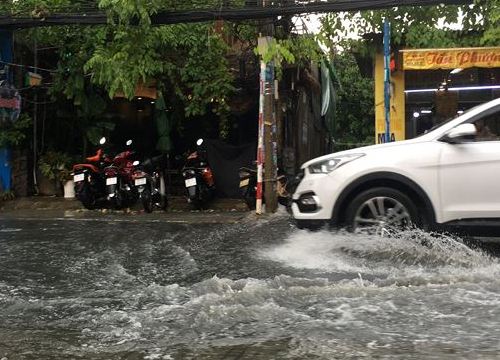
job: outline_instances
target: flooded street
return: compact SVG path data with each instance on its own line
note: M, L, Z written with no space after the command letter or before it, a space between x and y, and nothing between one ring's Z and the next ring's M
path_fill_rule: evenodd
M478 250L473 250L446 236L433 236L415 230L392 238L378 238L323 231L313 233L295 229L283 215L256 223L246 219L238 224L204 224L196 225L136 222L65 220L0 220L0 359L373 359L491 359L500 358L500 260Z

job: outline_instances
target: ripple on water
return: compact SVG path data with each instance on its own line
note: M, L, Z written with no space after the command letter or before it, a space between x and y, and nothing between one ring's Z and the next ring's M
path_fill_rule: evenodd
M85 253L64 259L63 271L73 282L60 282L69 293L57 292L50 297L28 298L21 288L0 281L0 321L9 319L9 326L35 324L41 328L63 331L70 329L79 332L66 345L65 356L106 359L121 356L156 359L183 358L221 359L225 357L243 359L288 358L292 359L423 358L453 359L458 358L495 358L499 353L500 284L498 260L465 246L456 238L427 234L416 230L397 234L389 238L362 237L340 232L281 231L287 226L272 218L265 227L235 226L217 229L206 234L200 231L194 238L171 238L112 248L105 243ZM200 271L203 265L200 254L208 257L218 255L225 264L241 260L252 261L268 270L267 276L221 277L214 276L194 277L192 281L180 282L182 272L207 274ZM257 239L268 231L276 236L266 242L249 240L248 232ZM37 335L28 331L21 334L24 338ZM44 344L50 348L50 336ZM10 306L9 314L5 310L5 303Z
M497 339L498 295L485 302L481 294L489 294L479 285L453 286L433 285L405 287L394 285L381 287L369 282L362 284L356 279L339 283L322 278L308 279L282 275L266 280L251 279L229 280L215 277L187 287L175 286L148 286L135 293L124 294L131 300L124 309L109 311L99 317L92 310L79 315L90 320L94 319L93 327L83 335L96 351L107 349L122 350L132 344L142 349L154 344L166 349L178 351L187 347L201 351L216 345L224 347L251 346L275 339L289 339L288 355L344 356L349 357L404 353L408 351L424 354L427 348L422 343L438 348L444 344L458 352L489 346L489 350L500 351Z

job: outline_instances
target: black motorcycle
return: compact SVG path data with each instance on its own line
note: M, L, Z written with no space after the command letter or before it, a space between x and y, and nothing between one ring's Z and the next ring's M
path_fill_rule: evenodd
M206 208L209 201L214 197L215 191L215 180L211 169L206 159L206 154L202 146L204 140L200 139L197 142L198 150L189 155L183 168L182 173L184 180L188 202L193 205L196 209L201 209Z
M243 198L249 209L255 209L256 205L257 181L257 170L256 165L252 167L243 167L239 169L239 185L241 198ZM277 193L278 203L289 208L291 201L291 196L293 193L295 181L290 177L287 176L278 168L277 186L276 191ZM265 182L263 182L262 189L263 195L265 190ZM263 198L263 204L265 201L263 196Z
M161 175L161 171L164 157L162 155L148 159L142 162L134 162L135 170L133 174L134 184L137 191L145 212L151 213L155 207L166 210L168 203L166 195L162 194L161 186L163 179Z
M257 179L257 169L249 167L243 167L239 169L239 184L240 194L242 198L243 198L249 209L255 209L256 203Z

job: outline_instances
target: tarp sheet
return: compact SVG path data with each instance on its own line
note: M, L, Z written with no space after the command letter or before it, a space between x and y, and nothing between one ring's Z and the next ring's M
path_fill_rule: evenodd
M251 166L256 158L256 144L252 143L240 146L235 146L227 144L219 140L205 140L204 145L207 151L208 160L213 172L218 196L224 198L239 198L239 169L244 166Z

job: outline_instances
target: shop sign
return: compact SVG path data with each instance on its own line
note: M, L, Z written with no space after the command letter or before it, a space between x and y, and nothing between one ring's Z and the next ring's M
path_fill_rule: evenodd
M419 70L442 69L451 69L476 67L487 68L500 67L500 47L487 47L483 48L469 48L447 49L434 49L412 50L402 50L403 56L403 68L406 70Z

